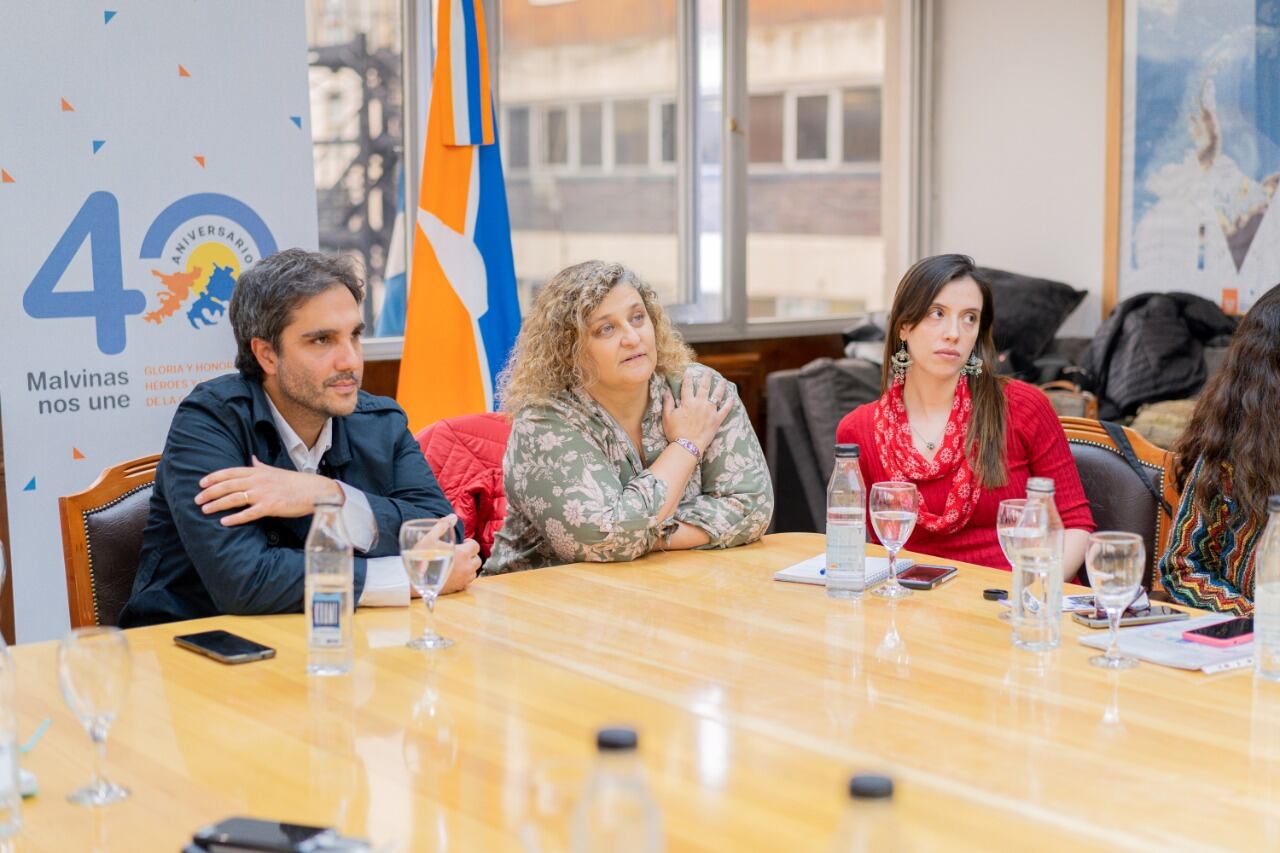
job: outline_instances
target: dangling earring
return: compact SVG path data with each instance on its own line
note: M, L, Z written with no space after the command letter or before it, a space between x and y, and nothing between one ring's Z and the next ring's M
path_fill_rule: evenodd
M891 369L895 376L899 378L904 378L908 369L913 363L904 340L902 341L898 350L891 358Z
M983 363L975 351L971 352L970 356L962 368L961 374L965 376L971 376L975 377L979 375L983 372Z

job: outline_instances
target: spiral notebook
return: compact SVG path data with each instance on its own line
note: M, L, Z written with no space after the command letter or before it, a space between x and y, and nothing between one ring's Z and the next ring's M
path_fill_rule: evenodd
M825 585L826 554L824 552L774 573L774 580L779 581ZM867 588L888 579L889 562L886 557L866 556L865 563L867 576L866 583ZM914 564L910 558L899 558L896 564L899 575Z

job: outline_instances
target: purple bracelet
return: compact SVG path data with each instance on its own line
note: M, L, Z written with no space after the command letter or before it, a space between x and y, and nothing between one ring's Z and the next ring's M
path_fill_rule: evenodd
M678 438L674 440L673 444L677 444L692 454L695 459L700 461L701 453L695 444L690 440L686 438Z

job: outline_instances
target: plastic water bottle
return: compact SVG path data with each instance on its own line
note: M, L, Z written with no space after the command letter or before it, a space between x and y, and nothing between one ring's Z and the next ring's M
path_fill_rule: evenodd
M857 444L838 444L835 449L835 465L827 492L826 564L825 573L827 595L832 598L849 599L861 599L866 587L865 545L866 541L866 492L858 464L859 448Z
M1268 501L1269 519L1257 547L1255 561L1254 626L1254 652L1255 674L1258 678L1280 682L1280 495L1271 495Z
M352 668L354 652L353 624L354 618L354 570L353 547L342 520L340 500L336 497L316 500L312 523L305 545L305 584L304 605L308 636L308 675L336 675L348 673Z
M648 786L637 754L638 738L636 731L630 728L603 728L597 734L597 760L573 815L572 848L576 853L651 853L664 849L660 814L655 800Z
M15 662L6 644L0 638L0 838L7 838L16 834L22 826L18 738L16 703L17 698Z
M893 781L888 777L872 774L858 774L850 779L848 791L849 803L836 835L832 853L891 853L901 850L893 804Z
M1065 530L1054 501L1054 483L1051 478L1035 477L1027 480L1027 499L1020 527L1034 527L1034 535L1023 537L1016 548L1010 618L1013 626L1013 645L1023 649L1039 652L1052 650L1060 645L1061 637L1062 557L1064 548Z

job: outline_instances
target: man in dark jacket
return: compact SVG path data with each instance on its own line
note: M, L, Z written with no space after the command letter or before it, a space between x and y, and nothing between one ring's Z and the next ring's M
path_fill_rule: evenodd
M363 286L345 261L292 248L265 259L240 275L228 311L237 343L237 373L203 382L178 406L157 472L136 580L119 622L127 627L224 614L260 614L301 611L304 591L304 545L316 499L337 497L356 552L354 594L361 605L407 602L407 582L400 568L368 563L365 558L399 554L399 525L412 518L449 516L452 511L408 428L406 415L393 400L360 392ZM465 588L479 569L478 546L470 540L458 546L446 592Z

